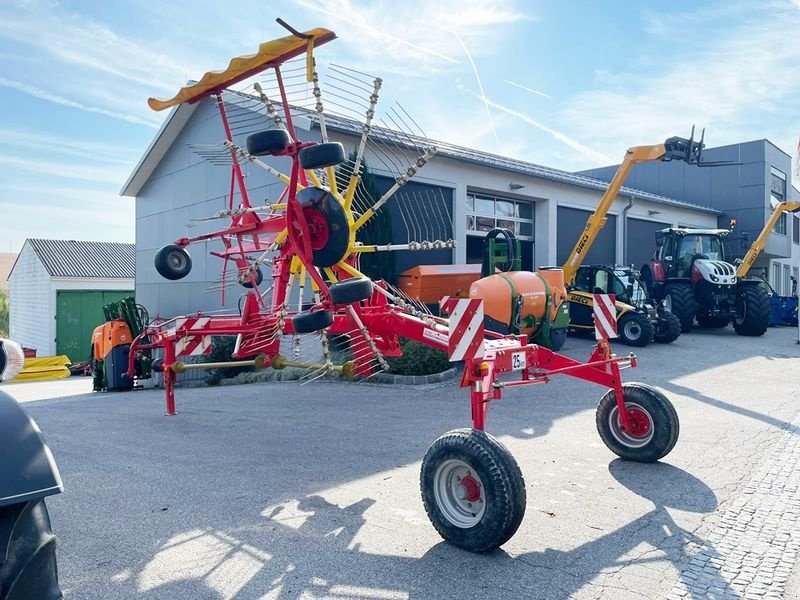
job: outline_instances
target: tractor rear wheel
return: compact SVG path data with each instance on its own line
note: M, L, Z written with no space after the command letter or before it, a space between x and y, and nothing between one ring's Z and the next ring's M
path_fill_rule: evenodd
M424 457L421 468L420 484L424 507L434 527L446 541L472 552L485 552L498 547L510 539L522 521L526 506L526 492L523 476L514 458L502 444L490 435L474 429L457 429L444 434L433 443Z
M0 600L23 600L27 599L48 600L56 600L63 597L59 587L56 558L56 540L51 528L49 517L44 498L27 502L0 507Z
M291 142L288 132L282 129L271 129L252 134L246 138L246 147L249 154L253 156L271 155L283 153Z
M618 322L619 341L631 346L642 347L648 345L654 336L653 325L645 314L631 311L623 315Z
M623 397L630 428L625 430L621 423L615 391L610 389L601 399L596 410L596 424L599 435L608 448L623 459L641 462L654 462L665 456L673 449L679 434L679 423L677 413L669 400L653 387L639 383L625 383L623 387Z
M680 336L681 330L681 324L677 317L672 313L666 311L658 315L654 327L654 341L658 343L670 343L674 341Z
M337 165L345 161L345 156L344 149L341 143L335 142L329 143L322 143L306 147L301 149L298 154L298 158L303 169L310 169L323 168Z
M725 317L713 316L698 314L696 318L698 324L701 328L712 329L717 329L726 327L730 322L730 317Z
M694 297L694 292L691 284L685 283L670 283L665 286L664 295L665 308L676 316L680 322L682 334L690 331L693 325L694 320L697 307Z
M314 311L308 310L296 314L292 318L292 326L295 334L301 334L310 333L324 329L330 326L333 322L333 313L323 310L318 310Z
M735 305L736 313L734 320L734 328L737 334L745 336L762 336L768 328L770 312L769 298L764 290L759 285L748 285L738 294Z
M157 271L162 277L171 280L175 280L182 279L190 273L192 266L192 261L190 256L186 249L175 244L169 244L157 251L154 258L154 264Z
M336 305L350 304L370 298L373 290L371 280L364 278L352 278L333 284L329 286L330 302Z

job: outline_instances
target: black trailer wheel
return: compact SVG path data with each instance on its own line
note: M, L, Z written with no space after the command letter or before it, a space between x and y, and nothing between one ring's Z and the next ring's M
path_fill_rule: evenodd
M472 552L485 552L498 547L510 539L521 523L526 508L526 494L523 476L514 458L502 444L486 433L472 429L457 429L444 434L431 445L422 462L420 481L422 497L425 509L434 527L446 541Z
M334 166L344 162L345 158L345 153L342 144L335 142L329 143L322 143L306 147L301 149L298 154L298 158L301 166L305 169L313 169Z
M730 317L708 316L710 315L697 314L696 319L698 324L701 328L710 329L717 329L726 327L731 321Z
M618 327L619 339L622 343L633 346L640 347L648 345L651 341L653 337L653 325L645 314L637 312L628 312L621 317L618 322Z
M681 330L681 324L677 317L672 313L666 311L658 315L654 327L654 341L658 343L670 343L674 341L680 336Z
M693 325L695 316L697 309L691 284L682 282L666 284L664 292L664 303L666 310L673 313L678 319L681 325L681 332L686 333L690 331Z
M551 328L549 333L550 343L550 349L557 352L563 347L566 341L568 328L563 327L561 328Z
M333 313L328 311L320 310L313 311L309 310L298 313L292 317L292 325L294 332L298 334L311 333L329 327L333 322Z
M667 455L675 445L679 434L679 423L677 414L671 402L655 388L641 383L623 383L623 396L628 418L631 426L629 431L622 428L615 392L610 389L601 399L596 410L596 424L600 437L608 448L623 459L641 462L654 462Z
M190 256L186 249L174 244L170 244L157 251L154 258L154 264L157 271L162 277L171 280L175 280L182 279L190 273L192 266L192 261Z
M738 294L735 305L736 313L734 320L734 328L737 334L745 336L761 336L766 332L769 323L770 309L769 298L765 291L758 285L746 285Z
M329 286L330 301L336 305L350 304L370 298L373 290L372 283L369 279L363 278L352 278L333 284Z
M260 285L263 280L263 274L262 270L260 266L256 268L255 275L255 282L256 286ZM249 289L253 288L252 274L245 280L239 282L243 287Z
M282 129L271 129L249 135L246 139L246 147L249 154L256 156L279 154L283 153L291 142L288 132Z
M56 555L56 539L52 532L49 517L44 499L0 507L0 600L54 600L62 598L58 582Z

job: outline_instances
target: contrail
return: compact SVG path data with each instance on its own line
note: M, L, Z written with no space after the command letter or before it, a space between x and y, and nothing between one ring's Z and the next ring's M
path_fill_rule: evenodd
M508 84L532 93L549 99L553 99L552 97L544 93L528 87L512 81L508 80L503 81Z
M485 97L481 98L487 105L517 118L549 134L554 138L577 151L585 157L600 165L613 164L613 160L603 154L596 151L574 140L565 134L554 130L536 121L529 116L496 103Z
M454 29L452 31L465 53L472 67L480 92L480 97L484 102L490 125L496 141L497 147L500 147L499 139L495 127L489 106L489 102L485 95L481 80L475 64L467 48L458 34Z

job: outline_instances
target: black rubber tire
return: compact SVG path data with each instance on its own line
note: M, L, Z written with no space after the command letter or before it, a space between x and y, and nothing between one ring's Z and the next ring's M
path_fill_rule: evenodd
M616 397L614 390L610 390L601 398L596 411L596 426L601 439L611 451L626 460L641 462L654 462L667 455L674 447L679 435L679 422L677 413L671 402L661 393L653 387L639 383L625 383L623 387L623 397L626 405L647 413L650 419L652 434L649 438L645 436L639 441L626 442L612 427L620 428Z
M255 280L256 286L260 285L263 280L263 272L260 266L255 270ZM243 287L249 289L253 288L253 281L249 278L239 284Z
M736 304L736 315L734 319L734 328L737 334L745 336L762 336L768 328L770 313L769 297L759 285L747 285L742 288L737 297Z
M246 145L247 151L250 155L257 156L280 154L284 152L291 141L289 133L282 129L271 129L252 134L246 138Z
M671 312L679 319L681 326L681 332L684 333L691 331L697 310L697 306L694 297L694 292L690 283L670 283L665 286L664 295L665 300L669 296L671 303Z
M58 583L56 555L56 539L52 531L49 517L44 499L39 499L28 502L0 507L0 600L55 600L63 597Z
M731 321L730 317L716 317L699 314L696 317L697 322L700 327L706 329L717 329L726 327Z
M335 142L329 143L322 143L300 149L298 156L299 162L303 169L314 169L335 166L345 161L345 153L342 144Z
M517 463L508 450L492 436L484 432L472 429L457 429L448 432L436 440L428 450L422 462L420 477L420 488L425 509L435 529L447 541L470 552L485 552L497 548L510 539L518 528L524 516L526 505L526 493L524 479ZM475 524L467 527L459 526L446 516L438 501L435 489L437 473L451 459L466 463L482 483L481 498L485 504L484 513Z
M568 328L564 327L559 328L551 328L549 333L550 343L550 349L557 352L563 347L566 341Z
M672 313L665 311L658 315L654 327L653 338L655 342L664 344L671 343L677 339L681 333L681 324L677 317Z
M315 332L329 327L333 322L333 313L328 311L321 310L311 311L309 310L298 313L292 317L292 326L295 333L302 334Z
M335 305L342 305L354 303L369 299L372 295L373 289L372 282L366 278L352 278L330 285L329 288L330 301Z
M187 276L190 272L192 268L192 260L186 249L174 244L168 244L156 252L154 259L154 264L157 271L162 277L171 280L178 280Z
M327 233L317 247L314 243L314 236L312 235L313 264L318 267L329 267L335 265L347 256L350 242L350 226L348 222L346 213L341 203L327 191L317 187L310 187L304 189L297 194L297 199L301 204L310 230L315 222L323 221Z
M647 345L652 341L654 333L653 325L646 315L640 312L630 311L619 318L617 326L619 337L619 341L627 345L638 347L643 347Z

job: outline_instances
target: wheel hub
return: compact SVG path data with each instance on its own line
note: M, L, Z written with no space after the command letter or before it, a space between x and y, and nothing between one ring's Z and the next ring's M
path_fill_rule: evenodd
M654 434L654 427L652 417L646 409L637 403L625 402L626 427L622 423L617 405L609 414L609 428L611 433L618 442L630 448L642 448L651 442Z
M481 520L486 509L486 504L483 491L484 487L480 478L469 464L459 459L450 459L441 464L434 475L434 494L437 506L445 518L455 526L466 529L477 525Z
M328 242L330 235L328 224L324 214L314 206L310 206L303 209L303 213L306 220L310 236L311 246L313 250L319 250L325 247Z
M639 438L643 438L647 436L651 429L650 417L643 411L634 407L633 409L626 410L626 415L628 423L626 430L629 435Z

